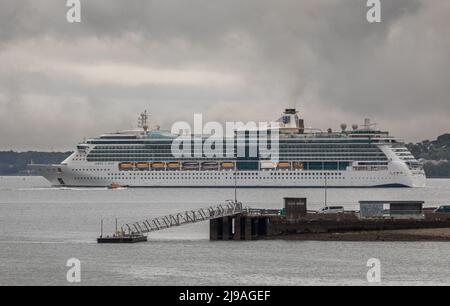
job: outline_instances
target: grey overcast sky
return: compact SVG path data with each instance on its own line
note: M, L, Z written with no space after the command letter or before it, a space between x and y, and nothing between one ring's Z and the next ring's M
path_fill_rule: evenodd
M276 119L284 108L298 106L308 126L339 129L340 123L361 123L368 116L381 127L408 141L431 139L450 130L450 0L382 0L382 23L370 25L366 20L366 0L237 0L82 0L81 24L69 24L66 20L66 0L0 0L0 149L70 150L85 137L135 126L138 114L145 108L152 113L152 123L169 129L176 120L192 120L194 111L203 113L206 121L259 121Z

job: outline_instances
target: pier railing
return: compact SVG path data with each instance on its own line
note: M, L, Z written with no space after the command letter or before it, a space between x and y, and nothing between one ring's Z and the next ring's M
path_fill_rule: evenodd
M122 232L128 231L129 234L144 234L177 226L205 221L218 218L236 215L242 213L242 203L238 202L232 202L230 201L225 204L183 212L154 218L134 223L124 225L122 228Z
M264 209L248 208L249 207L242 209L242 213L246 215L253 216L276 216L280 215L281 211L280 209Z

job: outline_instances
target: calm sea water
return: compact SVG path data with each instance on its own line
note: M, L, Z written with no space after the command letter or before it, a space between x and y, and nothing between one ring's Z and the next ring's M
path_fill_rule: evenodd
M44 179L35 177L0 177L0 285L68 285L66 278L66 261L71 258L78 258L82 264L82 285L344 285L366 285L367 259L378 258L382 264L382 285L450 285L450 243L317 242L276 241L232 242L209 242L208 223L196 224L167 230L152 234L148 243L132 245L98 245L94 242L100 231L100 220L105 219L105 232L113 232L114 218L118 217L120 224L145 218L218 204L223 201L234 197L234 189L139 189L109 190L101 188L93 189L65 189L51 188ZM429 180L428 187L419 189L328 189L329 204L341 204L350 209L356 209L359 200L425 200L428 207L450 202L450 180ZM239 200L250 207L265 208L282 208L282 198L289 196L307 197L309 209L317 209L323 206L325 191L318 189L247 189L238 191Z

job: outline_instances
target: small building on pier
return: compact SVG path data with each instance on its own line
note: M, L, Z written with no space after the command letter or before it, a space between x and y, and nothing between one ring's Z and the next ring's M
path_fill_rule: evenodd
M425 218L424 213L423 207L424 201L396 201L383 200L379 201L360 201L360 219L381 218L385 217L397 219L412 218L418 219Z

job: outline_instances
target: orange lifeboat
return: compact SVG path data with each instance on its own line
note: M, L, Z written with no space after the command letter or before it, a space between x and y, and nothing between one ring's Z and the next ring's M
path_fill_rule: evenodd
M290 162L279 162L278 164L278 168L281 169L289 169L290 167Z
M167 165L168 168L172 170L179 170L181 165L180 162L169 162Z
M123 162L125 163L120 163L119 165L119 169L120 171L124 171L133 170L134 166L134 163L130 162Z
M152 165L152 169L159 170L163 170L165 168L166 164L165 162L154 162Z
M150 164L149 162L139 162L137 163L136 164L136 168L137 166L138 170L149 170Z
M235 167L235 163L233 162L222 162L221 164L221 168L224 170L228 170L236 168Z

